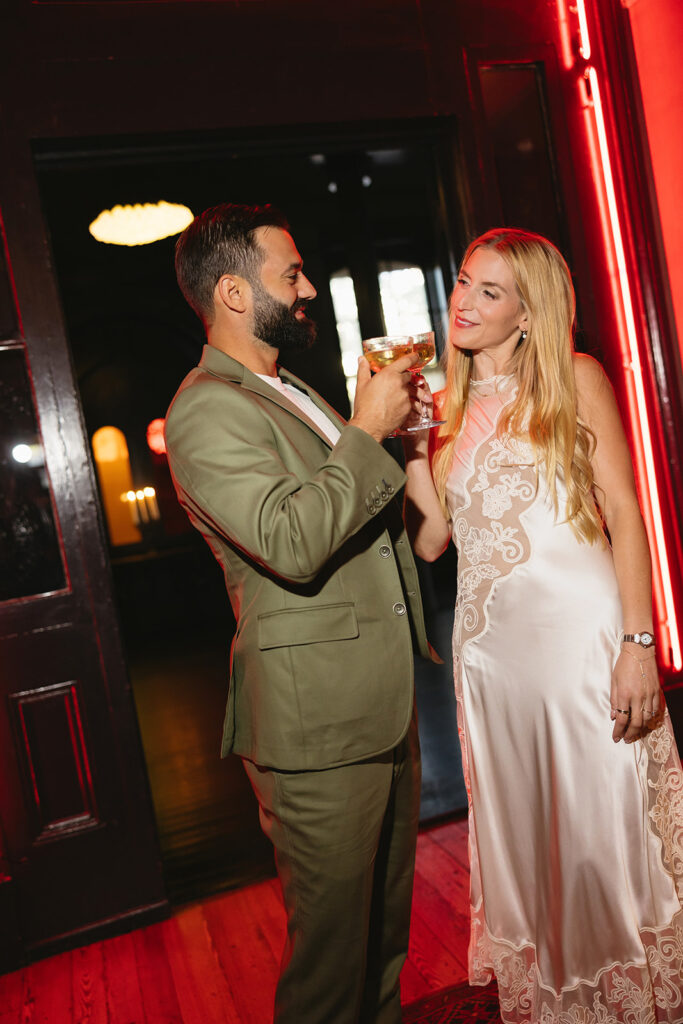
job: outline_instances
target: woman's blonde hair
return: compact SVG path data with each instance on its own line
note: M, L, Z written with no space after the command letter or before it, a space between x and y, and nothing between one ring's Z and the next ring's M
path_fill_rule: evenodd
M579 538L592 543L604 537L600 515L594 499L591 459L595 444L593 432L578 419L576 387L572 363L575 308L575 296L568 267L557 248L542 236L515 228L494 228L470 243L462 262L461 270L477 248L493 249L510 268L528 321L526 338L519 342L508 369L518 377L517 395L503 413L498 431L528 436L535 450L537 465L543 463L551 497L558 515L557 478L564 479L567 493L566 518ZM433 462L433 470L437 491L446 514L446 482L451 467L453 448L462 426L468 398L473 354L450 343L448 347L445 396L440 411L445 422L440 430ZM450 309L451 333L455 311L452 296Z

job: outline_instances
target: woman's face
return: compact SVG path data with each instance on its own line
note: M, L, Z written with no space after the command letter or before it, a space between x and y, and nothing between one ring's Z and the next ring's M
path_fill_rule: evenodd
M499 254L488 248L478 248L471 255L462 269L452 296L451 342L457 347L474 353L476 370L496 373L502 372L518 345L521 331L528 327L527 316L519 296L511 270Z

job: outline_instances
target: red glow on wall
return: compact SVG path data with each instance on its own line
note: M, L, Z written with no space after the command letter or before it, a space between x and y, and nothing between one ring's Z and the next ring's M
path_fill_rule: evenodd
M639 348L639 333L635 316L611 158L606 119L608 115L603 102L600 77L595 67L587 63L591 48L585 0L579 0L573 10L576 20L574 64L579 74L579 94L584 116L587 146L592 166L612 295L634 446L634 459L644 517L653 557L653 585L659 650L665 664L678 670L683 666L680 637L678 630L667 542L664 527L654 455L651 425ZM562 31L562 15L569 15L563 0L558 0L558 15ZM572 32L567 24L563 49Z
M638 72L659 213L681 355L683 361L683 210L680 199L680 173L683 166L683 133L680 128L680 114L683 107L683 67L680 54L683 37L683 3L679 0L648 0L648 3L631 3L628 8Z
M158 455L165 454L166 450L164 435L164 419L158 418L151 421L147 428L146 434L146 438L148 446L152 452Z

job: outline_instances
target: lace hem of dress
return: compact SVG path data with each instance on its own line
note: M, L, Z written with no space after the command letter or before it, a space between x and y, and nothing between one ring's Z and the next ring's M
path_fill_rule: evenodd
M642 743L647 759L646 784L647 788L645 796L648 809L648 820L651 831L661 842L661 856L664 869L673 877L679 899L683 902L683 772L669 715L667 710L661 725L647 734Z
M642 928L643 964L615 963L599 971L594 978L557 992L543 984L536 965L536 952L532 943L517 948L492 936L486 925L481 894L478 890L478 867L475 844L470 842L471 877L473 881L469 962L469 984L487 985L495 974L498 986L503 1024L683 1024L683 907L674 916L670 924L659 929ZM669 716L667 711L663 723L641 741L646 761L645 780L650 830L660 839L662 864L673 879L679 899L683 900L683 773Z
M645 929L640 933L646 962L639 964L614 963L601 970L595 978L557 992L543 985L536 964L536 953L532 944L517 950L495 939L489 934L483 919L483 906L472 913L472 940L470 948L469 979L471 985L486 985L496 974L502 1021L506 1024L683 1024L683 979L680 972L683 959L683 909L675 915L670 925L657 929Z

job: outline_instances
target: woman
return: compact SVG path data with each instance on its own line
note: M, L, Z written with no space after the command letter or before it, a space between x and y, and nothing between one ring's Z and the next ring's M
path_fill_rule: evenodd
M471 919L469 974L471 984L486 984L496 975L503 1021L549 1024L681 1024L683 1013L683 774L659 685L653 642L650 559L626 442L612 391L597 361L573 353L574 294L568 269L557 249L544 238L516 229L493 229L469 245L451 301L447 383L439 404L443 425L431 460L424 433L407 438L406 517L417 555L432 561L453 537L458 551L458 580L453 645L460 732L470 809Z

